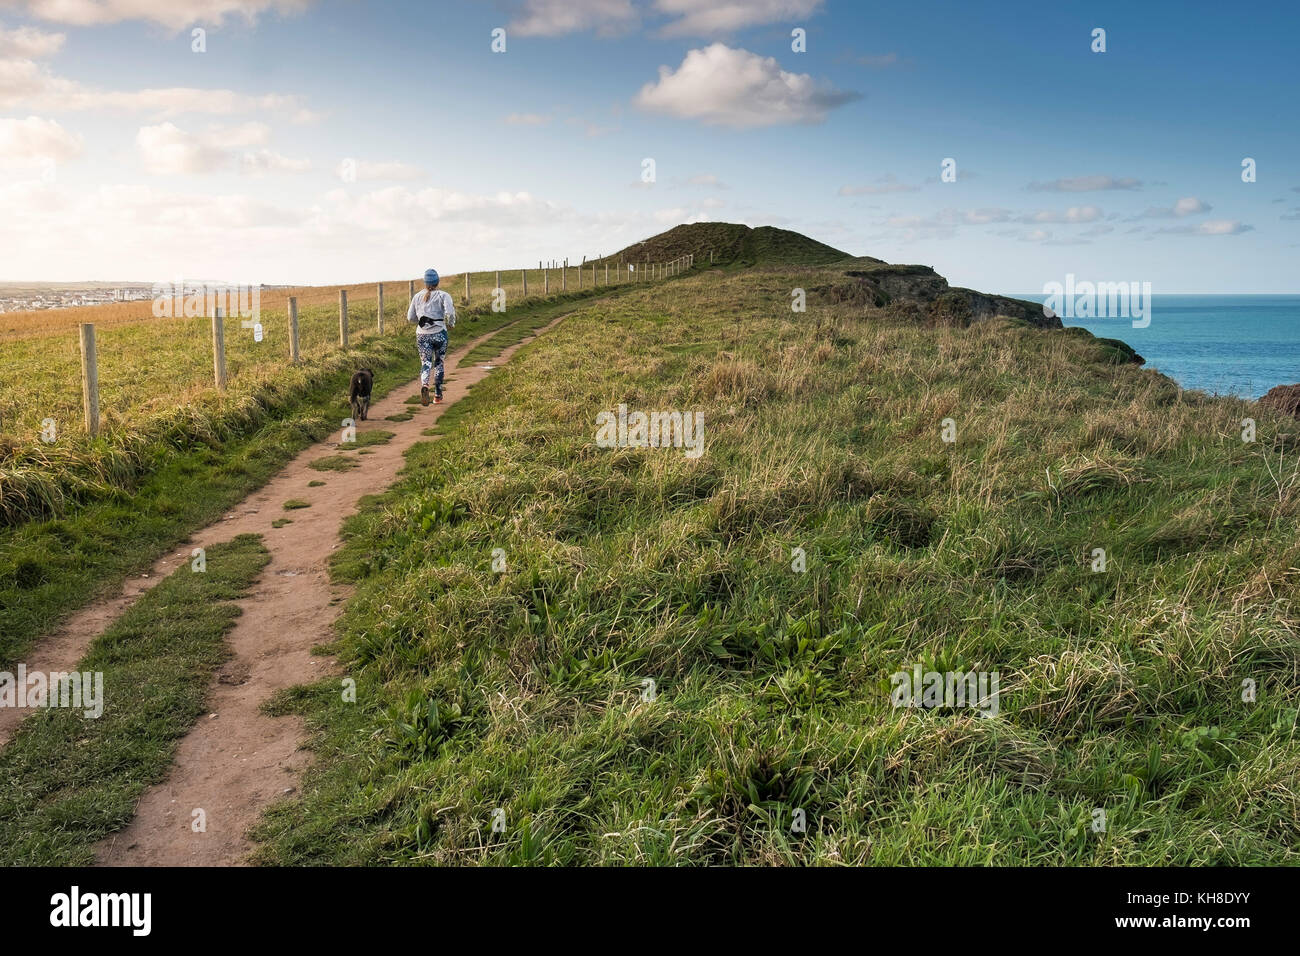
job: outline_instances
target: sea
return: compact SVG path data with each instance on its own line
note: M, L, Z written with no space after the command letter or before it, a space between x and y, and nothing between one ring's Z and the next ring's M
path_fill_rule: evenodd
M1279 384L1300 384L1300 295L1154 295L1148 327L1134 328L1129 318L1062 318L1063 324L1080 326L1099 336L1123 340L1146 359L1146 367L1158 370L1185 388L1255 399ZM1043 302L1044 294L1017 294L1017 298Z

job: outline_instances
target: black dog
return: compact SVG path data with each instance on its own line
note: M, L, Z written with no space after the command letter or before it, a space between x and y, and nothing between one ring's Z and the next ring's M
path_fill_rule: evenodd
M365 421L367 417L373 382L373 371L367 368L363 368L356 371L351 378L350 393L350 401L353 418L355 420Z

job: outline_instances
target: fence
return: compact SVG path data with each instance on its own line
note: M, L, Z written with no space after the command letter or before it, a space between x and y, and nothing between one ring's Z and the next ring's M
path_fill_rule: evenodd
M559 292L568 292L571 270L577 290L630 284L658 281L681 274L694 266L694 255L686 255L664 262L617 262L600 259L571 266L567 260L539 261L537 270L519 269L519 283L512 282L512 272L505 272L508 285L502 286L502 271L462 274L464 289L460 307L473 306L472 291L491 276L494 282L486 297L493 306L500 301L503 312L514 288L521 299L528 297L529 273L534 272L534 291L540 286L542 298L551 295L552 272L558 272ZM241 327L253 329L255 339L261 342L260 312L270 299L270 312L283 312L287 322L289 363L296 364L302 360L299 345L299 307L326 305L337 297L339 348L349 348L352 318L373 322L379 336L385 333L385 283L331 289L315 287L259 292L257 315L241 319ZM98 434L100 422L99 377L95 322L79 322L84 426L91 438ZM218 391L227 389L225 328L229 310L218 306L210 308L213 380ZM408 301L415 295L418 280L406 280ZM172 300L173 314L181 315L186 299ZM456 287L461 277L450 276L444 286ZM155 319L151 303L149 319ZM122 319L107 324L122 324Z

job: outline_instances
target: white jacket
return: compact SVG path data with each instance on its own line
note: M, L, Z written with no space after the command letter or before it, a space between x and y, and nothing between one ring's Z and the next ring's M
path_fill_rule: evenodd
M417 336L436 334L455 326L457 317L452 296L445 291L437 289L431 291L426 289L417 293L412 299L408 309L407 322L417 324Z

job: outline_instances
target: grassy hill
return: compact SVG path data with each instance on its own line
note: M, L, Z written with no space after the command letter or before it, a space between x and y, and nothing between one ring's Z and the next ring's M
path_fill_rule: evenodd
M1091 336L1004 319L944 324L898 300L879 305L844 294L845 268L775 266L744 272L710 270L676 280L672 297L648 288L585 306L479 386L439 424L443 440L416 447L403 481L351 519L333 571L356 586L334 648L357 687L357 704L342 701L336 678L283 697L276 709L305 714L318 760L303 788L261 827L263 863L937 864L1296 864L1300 825L1297 665L1300 661L1300 480L1297 423L1237 400L1208 398L1125 361ZM704 452L597 445L597 416L620 406L703 415ZM914 670L1000 674L1000 707L990 716L962 706L895 707L893 679ZM809 289L808 313L790 312L791 288ZM1259 419L1258 440L1242 442L1241 419Z
M799 233L768 226L753 228L740 224L706 222L680 225L597 261L615 263L664 262L689 254L695 254L697 265L707 264L712 251L715 263L745 266L774 263L797 265L827 263L849 258L849 254L826 245Z
M571 309L567 320L478 385L438 421L440 440L415 446L401 480L348 521L332 574L354 587L331 649L357 684L355 703L341 699L337 677L282 695L271 709L304 716L317 761L304 784L260 825L264 863L531 863L1292 864L1300 862L1300 746L1294 736L1300 713L1300 422L1250 403L1182 391L1122 346L1046 318L1039 305L952 287L930 267L849 257L792 233L703 223L654 237L659 260L729 237L725 269L699 269L663 284L585 289L492 311L466 310L466 329L494 334L476 360ZM217 403L176 410L169 428L121 431L0 474L0 491L30 490L29 518L0 529L0 663L16 660L67 610L106 590L264 481L288 455L337 421L350 362L376 360L381 392L415 373L400 327L345 354L328 354L273 392L252 376ZM617 409L696 416L701 455L675 447L603 447L598 423ZM999 676L996 712L941 698L898 707L896 678L916 672ZM51 802L29 788L8 820L20 837L41 836L22 820L68 813L59 833L103 834L126 820ZM78 736L61 732L16 737L4 755L12 767L84 767ZM212 645L171 648L189 693ZM79 781L23 772L17 776L66 797ZM50 495L78 461L96 468L72 493ZM17 859L51 861L51 843L12 841ZM135 747L130 734L105 721L104 754ZM208 355L180 338L163 355L201 365ZM107 339L146 352L151 329ZM793 289L806 291L807 312L791 311ZM1258 421L1256 440L1242 441L1242 419ZM126 620L123 641L152 636Z

